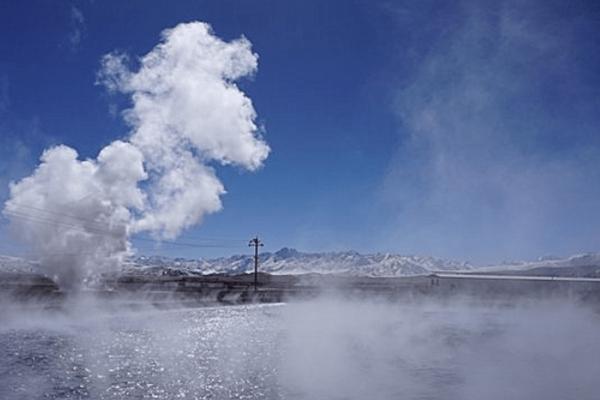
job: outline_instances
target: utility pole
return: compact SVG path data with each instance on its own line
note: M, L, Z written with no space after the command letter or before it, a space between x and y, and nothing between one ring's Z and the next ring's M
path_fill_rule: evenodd
M255 238L251 239L248 246L251 247L253 246L255 251L254 258L254 290L257 291L258 283L258 248L264 246L264 244L259 240L258 235Z

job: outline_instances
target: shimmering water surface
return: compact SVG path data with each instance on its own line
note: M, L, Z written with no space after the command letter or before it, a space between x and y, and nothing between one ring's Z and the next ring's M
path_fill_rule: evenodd
M316 301L290 305L258 305L166 310L150 309L117 311L80 307L71 312L46 312L22 311L2 314L3 322L0 328L0 399L369 399L502 399L507 398L598 399L595 381L600 372L600 347L597 343L598 319L595 314L576 307L550 305L519 308L385 304L341 301Z

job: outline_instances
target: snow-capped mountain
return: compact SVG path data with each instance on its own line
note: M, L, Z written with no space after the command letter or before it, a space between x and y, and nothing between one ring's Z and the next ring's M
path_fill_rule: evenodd
M470 263L449 261L432 257L414 256L407 256L385 253L367 254L363 255L354 251L318 253L304 253L288 247L273 253L266 252L259 255L260 271L274 274L303 274L310 273L333 274L343 274L357 276L372 276L389 277L419 275L427 274L436 271L468 271L474 268ZM204 274L219 273L232 274L252 272L254 267L253 257L248 255L238 255L234 256L211 259L190 260L178 258L174 259L156 256L149 257L141 256L132 259L130 267L140 267L147 269L155 270L168 268L173 274L177 271L183 272Z
M479 268L482 271L492 271L501 270L505 271L510 270L526 270L543 267L546 268L577 267L597 265L600 266L600 253L585 253L571 256L567 258L562 258L554 256L545 256L533 261L507 261L500 264L487 266Z
M0 255L0 272L13 273L25 273L38 272L39 267L37 263L22 258L4 255Z
M287 247L276 252L260 254L260 271L275 274L305 274L309 273L332 274L342 274L354 276L396 277L428 274L432 272L458 272L497 273L521 275L590 276L600 276L600 253L592 253L577 255L566 258L544 257L535 261L509 262L493 266L477 267L465 262L450 261L428 256L407 256L387 253L361 254L354 251L315 253L304 253ZM196 274L200 275L218 273L225 274L252 273L254 266L253 256L248 255L235 255L235 256L207 259L188 259L157 256L133 256L124 266L124 272L141 273L153 275L175 274ZM41 273L38 263L17 257L0 255L0 272L31 273Z
M478 273L496 273L522 275L567 276L578 277L600 277L600 253L585 253L563 258L555 257L551 256L541 257L537 260L531 261L507 262L497 265L482 267L478 269Z

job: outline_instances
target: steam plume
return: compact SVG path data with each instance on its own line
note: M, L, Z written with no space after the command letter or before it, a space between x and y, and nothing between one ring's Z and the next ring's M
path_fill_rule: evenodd
M131 130L129 138L123 141L117 140L101 150L96 159L79 160L76 150L63 145L47 149L42 156L40 164L32 175L10 185L10 195L3 212L10 219L12 228L19 238L29 243L48 272L65 285L73 285L94 269L115 266L130 252L129 235L146 231L163 238L174 238L184 229L201 222L203 217L222 208L220 196L226 192L210 164L234 165L250 170L258 169L271 151L260 135L255 120L256 114L251 101L235 84L235 80L254 73L257 68L257 55L251 51L251 43L244 37L227 43L215 36L207 23L194 22L179 25L162 33L162 40L154 49L140 59L138 68L131 69L128 55L113 53L103 56L98 82L111 91L131 95L132 107L124 111L124 117Z
M385 181L385 195L398 217L386 235L392 243L402 242L404 247L415 253L435 253L444 257L468 259L480 263L532 257L542 254L562 254L595 249L598 236L598 203L589 200L598 198L600 148L597 141L598 108L591 102L589 80L583 71L595 69L585 62L585 54L594 54L597 46L592 37L583 33L592 24L593 16L569 14L567 4L538 1L526 2L504 0L496 2L464 1L445 8L446 2L419 2L405 10L412 26L420 24L442 28L419 34L428 35L428 46L416 35L411 50L419 54L411 68L413 72L403 84L397 99L397 111L407 138L395 157ZM426 14L422 9L445 10Z

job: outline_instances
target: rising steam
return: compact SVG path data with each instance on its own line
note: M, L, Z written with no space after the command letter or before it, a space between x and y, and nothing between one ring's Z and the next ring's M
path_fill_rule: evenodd
M243 37L227 43L214 35L209 24L193 21L162 32L162 41L151 51L139 60L139 66L132 68L129 58L123 54L113 53L103 56L98 82L109 90L130 95L132 106L122 114L132 131L126 140L117 140L102 149L96 159L79 160L77 151L64 145L47 149L42 155L40 164L32 175L10 185L10 196L3 211L17 237L29 244L48 273L63 285L73 286L93 270L104 270L118 265L131 250L128 236L145 231L162 238L174 238L183 230L202 221L203 216L222 209L220 196L226 192L210 164L234 165L250 170L259 168L271 150L261 137L255 121L256 113L249 98L236 86L235 81L256 71L258 57L251 49L251 43Z
M598 109L591 100L587 70L596 70L596 64L587 64L586 54L596 54L597 43L587 32L595 19L591 14L571 14L569 4L560 2L507 0L486 2L468 0L443 7L448 2L426 1L400 5L407 26L429 26L431 30L404 31L412 39L405 54L419 54L414 63L397 97L396 108L406 140L392 161L384 185L385 198L398 217L384 235L390 243L416 253L436 253L442 257L468 259L477 263L498 262L502 260L529 258L543 254L564 254L597 248L598 228L598 192L600 149L597 144ZM426 9L445 11L425 14Z

